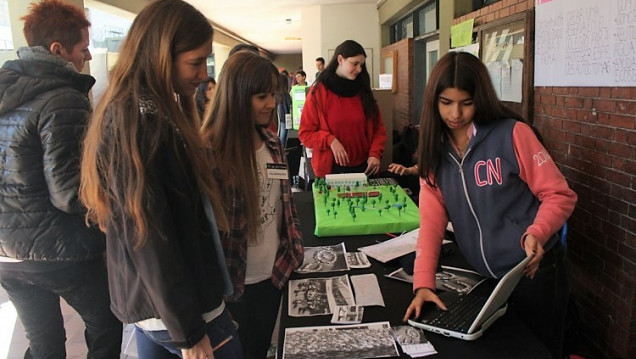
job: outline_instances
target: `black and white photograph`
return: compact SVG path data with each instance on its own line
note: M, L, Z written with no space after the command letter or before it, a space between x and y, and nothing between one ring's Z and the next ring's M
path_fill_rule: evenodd
M326 278L312 278L289 281L289 301L288 310L289 316L296 317L323 315L332 314L337 306L350 306L356 304L351 286L347 275L342 276Z
M345 255L346 252L344 243L339 243L341 244L331 246L309 247L304 247L304 259L303 264L295 272L302 273L331 272L338 271L345 271L349 269Z
M355 359L399 356L396 343L392 336L389 322L378 322L352 325L296 328L286 328L285 333L283 359Z
M347 252L346 255L346 259L347 263L350 268L367 268L371 266L371 264L368 259L368 258L365 253L361 252Z
M435 354L437 353L433 346L426 337L423 330L421 329L406 325L400 326L393 326L392 329L393 334L396 341L402 348L405 353L414 358Z
M486 279L480 274L476 272L459 268L445 266L441 266L442 270L436 273L436 290L455 291L459 293L469 293L477 284Z
M331 321L331 323L336 324L350 324L361 323L363 318L364 306L338 306L334 311Z
M423 343L427 343L428 341L422 329L418 328L408 325L403 325L399 326L393 326L392 329L395 339L400 345L418 344Z

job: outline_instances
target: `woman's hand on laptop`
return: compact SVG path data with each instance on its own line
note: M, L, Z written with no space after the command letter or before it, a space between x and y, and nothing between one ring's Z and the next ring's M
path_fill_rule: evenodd
M411 303L407 309L403 321L405 322L414 315L414 319L420 317L422 306L427 302L432 302L436 304L439 308L443 310L448 310L444 304L441 300L431 289L427 288L418 288L415 293L415 296Z
M535 255L530 261L529 261L524 270L524 275L529 278L533 279L539 267L540 262L544 254L544 250L541 243L539 241L535 236L531 234L527 234L524 239L524 249L527 256Z

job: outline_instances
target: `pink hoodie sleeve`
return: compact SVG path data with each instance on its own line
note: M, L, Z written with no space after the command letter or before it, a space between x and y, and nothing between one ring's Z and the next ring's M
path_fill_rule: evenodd
M520 178L527 183L531 191L541 202L537 215L520 240L523 248L523 240L527 234L532 234L544 245L552 235L558 231L573 212L578 197L569 187L565 179L548 153L527 124L518 121L513 130L513 145L520 170Z
M428 185L424 179L420 178L420 191L419 200L420 222L419 234L416 247L416 257L414 267L414 276L413 290L424 287L435 290L435 276L443 239L448 222L444 200L438 186L436 189Z

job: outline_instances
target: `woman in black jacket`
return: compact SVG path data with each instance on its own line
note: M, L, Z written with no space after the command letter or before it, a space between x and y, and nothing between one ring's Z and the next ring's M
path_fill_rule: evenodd
M112 310L121 321L135 324L140 359L157 357L157 345L184 358L242 358L242 353L237 334L222 299L232 289L224 262L218 230L227 226L227 220L223 217L211 172L206 161L205 148L198 134L198 118L193 96L199 83L207 78L206 59L211 52L213 30L204 15L182 0L160 0L152 3L139 13L122 45L120 59L113 69L110 83L90 122L84 145L81 196L89 211L89 219L97 223L107 236L107 259ZM218 214L218 228L214 213Z

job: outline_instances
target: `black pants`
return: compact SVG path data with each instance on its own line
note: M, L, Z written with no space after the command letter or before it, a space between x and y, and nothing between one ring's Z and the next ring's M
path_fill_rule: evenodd
M267 355L278 314L282 291L278 289L272 284L270 279L261 282L245 286L245 291L239 302L227 302L226 304L233 318L239 325L238 330L240 340L243 347L243 351L246 359L264 359Z
M564 265L564 249L558 240L552 248L546 252L533 279L523 277L510 298L511 307L515 309L519 315L538 338L550 351L554 358L562 358L562 350L568 301L569 288Z
M79 262L56 270L35 272L10 270L0 270L0 283L8 294L15 307L26 332L29 343L25 358L65 359L66 355L65 345L66 337L60 305L60 297L64 298L67 303L79 313L86 326L85 337L88 348L87 359L118 359L120 355L123 325L114 316L110 310L110 302L105 262L101 259L85 262Z

